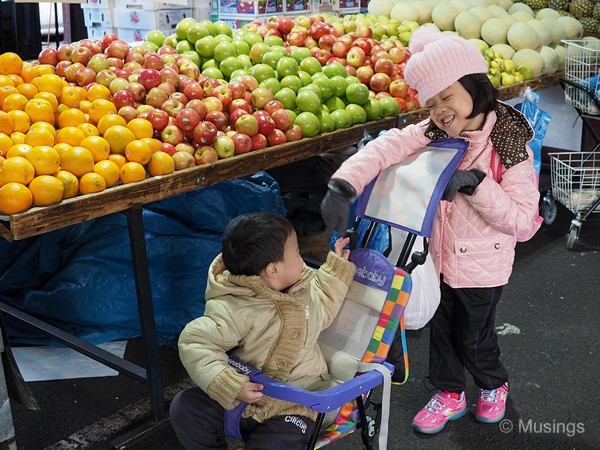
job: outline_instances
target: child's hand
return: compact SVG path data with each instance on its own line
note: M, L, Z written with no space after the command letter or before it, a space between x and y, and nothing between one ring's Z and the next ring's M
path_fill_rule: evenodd
M243 385L241 390L236 397L236 399L242 402L250 404L262 399L265 395L261 392L263 389L263 385L261 384L251 382L247 382Z
M350 240L349 236L344 238L341 238L337 239L334 245L334 250L336 254L347 260L350 254L350 250L346 249L344 249L345 246L349 244Z

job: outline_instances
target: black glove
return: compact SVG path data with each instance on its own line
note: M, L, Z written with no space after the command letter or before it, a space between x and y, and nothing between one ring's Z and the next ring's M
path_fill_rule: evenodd
M338 179L331 179L328 184L329 189L324 198L321 204L321 212L323 220L326 226L326 231L329 236L335 229L342 235L345 233L348 221L349 209L350 204L356 196L356 191L350 184L345 181Z
M476 169L472 169L468 171L462 170L457 170L452 176L446 188L442 197L442 200L453 201L457 193L460 192L466 195L472 195L477 187L485 177L486 175L483 171Z

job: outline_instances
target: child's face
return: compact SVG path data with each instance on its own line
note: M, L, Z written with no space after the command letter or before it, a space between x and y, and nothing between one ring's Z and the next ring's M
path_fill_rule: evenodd
M279 290L283 290L288 288L297 282L300 278L301 273L304 267L304 262L300 254L299 249L296 232L294 230L288 238L284 247L284 251L283 260L276 263L278 274L278 278Z
M430 117L436 126L445 131L449 137L459 138L462 131L468 131L477 130L481 128L485 120L485 115L482 113L473 118L467 118L473 110L473 101L470 95L458 81L428 100L426 106L430 112Z

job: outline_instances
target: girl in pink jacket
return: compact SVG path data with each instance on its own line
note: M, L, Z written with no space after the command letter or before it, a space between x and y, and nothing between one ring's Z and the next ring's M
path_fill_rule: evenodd
M411 55L405 69L405 80L418 91L421 104L429 109L430 117L418 124L388 131L347 160L332 176L321 209L328 229L346 230L349 204L381 170L401 161L432 141L450 137L465 139L469 146L461 163L449 182L437 211L430 242L430 253L439 276L441 291L440 305L430 323L430 350L429 379L437 391L428 403L413 419L413 428L424 433L440 432L447 422L461 417L466 413L465 369L471 374L480 390L475 415L480 422L495 423L504 417L509 388L507 372L500 360L500 352L495 331L495 310L503 288L511 275L517 239L538 228L537 217L539 193L531 151L526 144L533 138L533 132L524 116L513 108L497 100L497 92L487 77L488 68L482 55L474 45L457 36L443 35L434 27L423 27L413 34L409 48ZM503 162L497 170L490 167L494 159Z

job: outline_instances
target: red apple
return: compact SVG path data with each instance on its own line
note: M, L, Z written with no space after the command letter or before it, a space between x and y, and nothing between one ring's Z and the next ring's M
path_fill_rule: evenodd
M237 117L234 125L237 132L243 133L251 137L255 135L259 132L259 126L258 119L254 115L248 114L242 114L241 116Z
M176 117L179 112L183 109L185 105L181 101L174 98L168 98L159 108L165 111L172 117Z
M183 142L185 137L183 131L175 125L168 125L161 131L160 136L162 141L167 142L175 146L180 143Z
M370 82L370 86L373 91L377 93L382 92L387 92L391 81L390 77L384 73L375 73L371 78Z
M151 89L146 93L145 100L146 104L150 105L156 108L160 108L164 102L168 101L169 94L165 90L155 87Z
M240 98L241 99L235 99L229 104L228 108L227 108L230 113L238 109L240 109L250 114L254 111L251 105L245 100Z
M59 60L59 56L57 50L51 47L47 47L38 54L38 60L40 64L48 64L54 66L58 64Z
M230 89L225 85L221 85L216 87L213 91L213 96L220 100L224 108L226 108L230 104L233 99L232 93Z
M132 106L134 102L133 94L126 90L119 90L113 95L112 100L113 104L119 109L125 106Z
M102 36L101 43L101 47L103 52L110 44L110 43L118 39L118 37L114 34L110 33Z
M117 58L124 59L129 51L129 46L124 40L116 39L109 44L105 51L108 56Z
M288 142L294 141L302 139L302 131L301 127L297 124L293 124L287 129L285 131L286 138Z
M134 118L138 117L138 112L136 108L130 105L126 105L118 109L118 114L126 120L126 122L130 122Z
M79 45L74 50L71 55L71 59L74 63L78 62L84 65L88 64L92 57L92 52L89 48Z
M263 110L267 112L270 116L275 111L280 109L284 109L284 105L278 100L274 99L268 102L263 106Z
M229 126L233 128L235 128L235 122L236 124L237 119L243 115L249 114L245 111L240 109L234 109L229 115Z
M196 166L196 161L193 155L186 152L176 152L172 156L173 160L175 164L175 170L181 170L187 168Z
M269 146L273 146L282 144L286 142L287 141L285 133L281 130L279 129L275 129L272 133L267 136L267 141Z
M283 109L279 109L274 111L271 115L272 118L275 123L277 129L284 131L288 128L293 124L293 120L291 115L288 110Z
M340 58L347 58L347 55L351 47L350 44L344 41L340 40L336 40L336 41L333 45L331 50L333 55Z
M176 147L171 144L167 142L161 142L161 151L162 151L172 156L176 153Z
M208 112L215 111L223 111L223 106L221 102L218 98L214 97L207 97L203 100Z
M147 92L143 85L141 83L135 82L130 82L126 87L125 89L133 94L134 101L138 102L142 102L146 98Z
M153 108L152 110L148 112L146 119L150 121L154 129L158 131L162 131L169 123L169 115L167 112L157 108Z
M61 60L63 61L58 61L56 65L56 74L60 76L61 77L66 79L66 76L65 71L67 67L73 64L70 60Z
M231 137L234 143L235 149L235 155L239 154L246 153L252 150L252 141L251 137L243 133L237 132Z
M220 159L217 152L212 146L204 145L201 146L195 151L194 156L197 165L212 163Z
M318 41L318 46L323 49L330 51L332 51L333 46L337 40L336 36L332 34L326 34L322 36L321 36Z
M228 86L232 94L232 100L244 98L243 97L246 91L246 89L243 83L241 82L231 82L226 86Z
M164 62L160 55L154 52L150 52L144 55L144 60L143 67L151 69L160 70L164 68Z
M256 117L259 127L259 133L267 136L274 132L275 128L275 122L268 113L264 112L261 115L256 112L252 114Z
M364 65L366 57L365 52L359 47L351 47L348 51L346 58L347 64L352 67L356 68L356 69Z
M176 125L181 129L185 131L192 131L198 125L200 121L200 117L198 113L194 110L190 108L183 108L177 113L176 118Z
M376 73L384 73L388 75L389 76L391 76L393 72L393 64L391 60L386 58L381 58L376 60L373 67Z
M193 132L194 142L204 145L209 145L213 142L216 137L218 131L216 127L213 123L206 121L201 121L196 127Z
M362 37L357 39L353 42L352 46L357 46L361 48L365 53L367 56L371 52L372 46L372 45L369 39Z
M398 79L391 81L388 89L391 95L395 97L404 98L408 95L408 84L403 80Z
M64 61L62 60L67 60L71 61L71 57L73 52L76 48L71 44L70 44L64 43L66 44L61 44L57 49L57 55L59 60Z
M145 87L147 91L154 87L156 87L161 83L161 79L159 71L155 69L142 69L139 74L138 81Z
M224 112L220 111L209 111L206 115L204 120L213 123L217 129L217 130L222 131L226 128L229 124L228 116Z
M76 76L76 81L79 86L85 86L95 81L96 79L96 72L90 68L84 67L77 71ZM69 66L72 67L73 65Z
M319 62L322 66L326 65L328 59L332 57L333 55L330 51L320 48L316 47L312 49L311 50L311 55L319 61Z
M174 146L177 152L184 152L188 153L192 155L195 153L195 147L191 144L187 142L183 141Z
M192 99L187 102L186 107L187 108L193 109L199 116L200 120L204 120L205 117L207 113L207 110L203 100L199 99Z

